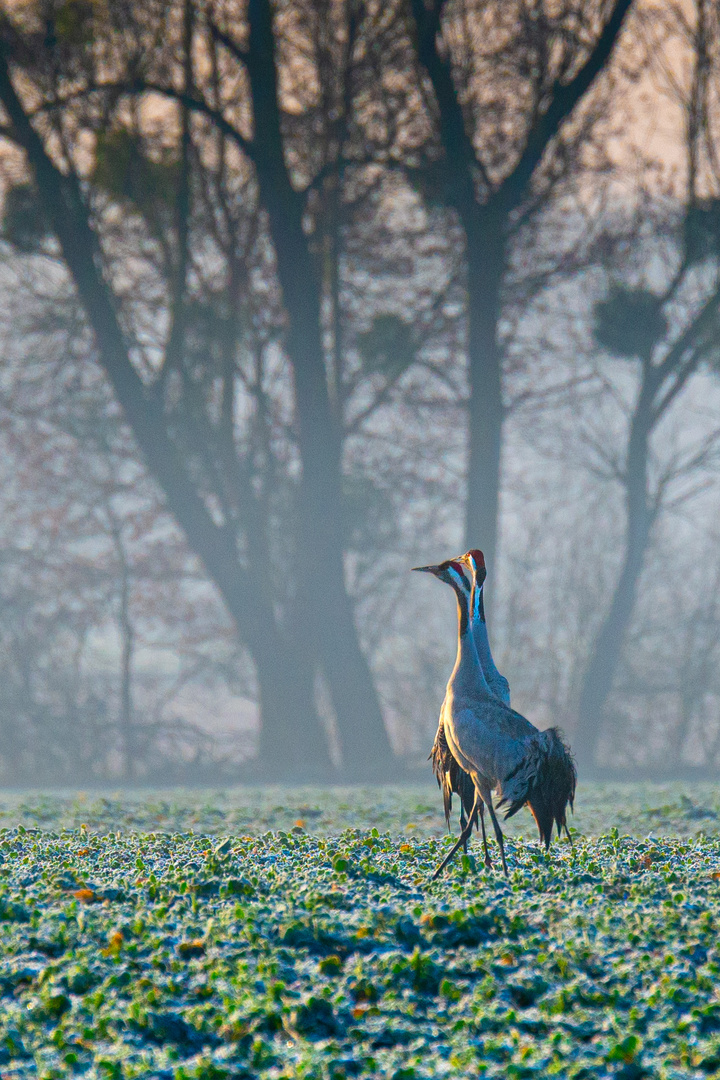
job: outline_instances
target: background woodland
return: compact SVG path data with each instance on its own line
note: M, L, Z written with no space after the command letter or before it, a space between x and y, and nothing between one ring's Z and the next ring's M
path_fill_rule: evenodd
M452 598L407 570L479 545L488 557L491 641L518 708L540 725L561 724L586 775L596 772L714 773L720 754L720 9L716 0L211 0L5 0L0 6L0 762L3 783L175 782L241 778L385 780L411 773L429 751L455 643Z

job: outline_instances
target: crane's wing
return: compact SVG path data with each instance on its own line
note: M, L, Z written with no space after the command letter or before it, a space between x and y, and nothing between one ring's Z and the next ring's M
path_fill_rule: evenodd
M548 848L551 840L553 823L557 824L558 836L563 826L568 832L566 818L567 806L573 807L577 775L573 758L558 729L552 728L543 731L526 740L526 748L522 757L501 785L501 797L499 805L508 807L505 813L506 820L527 803L538 827L541 841Z
M472 779L469 775L456 761L447 743L443 722L441 717L431 752L432 768L443 796L445 818L449 829L453 793L459 794L465 815L469 819L474 803L475 791Z
M506 705L510 708L510 688L507 678L496 671L494 677L489 677L486 673L486 680L491 691L494 695Z
M453 716L455 735L462 750L463 764L487 780L489 786L497 792L500 806L507 807L506 817L511 816L526 803L539 769L543 750L541 734L530 722L498 701L490 702L486 699L482 704L482 714L470 707L456 709Z

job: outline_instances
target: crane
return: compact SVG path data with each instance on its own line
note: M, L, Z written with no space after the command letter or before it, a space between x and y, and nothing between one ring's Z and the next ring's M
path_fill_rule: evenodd
M572 846L572 839L567 824L567 805L573 808L577 776L573 758L557 726L541 732L527 720L528 735L541 743L544 749L544 770L528 794L527 804L537 824L541 841L548 851L552 836L552 826L556 824L559 838L563 827ZM458 559L471 570L474 593L471 588L471 627L481 663L489 688L509 706L509 684L495 666L490 649L485 622L482 594L486 573L483 553L477 549L472 549ZM508 807L505 820L518 811L523 804ZM476 623L479 618L482 623L482 632ZM503 696L506 688L507 699Z
M491 693L510 707L510 688L508 680L498 671L493 658L489 642L484 605L484 588L487 572L483 552L478 549L471 549L457 560L468 566L475 583L475 589L471 612L471 627L480 665Z
M461 804L461 835L465 834L468 820L477 826L477 809L474 814L475 790L471 776L461 767L449 748L445 733L444 720L445 703L443 703L435 738L430 755L433 771L443 795L445 817L449 829L453 793L459 794ZM457 560L448 560L435 567L414 567L415 571L430 572L456 589L461 589L469 608L471 589L471 583L466 579L462 564ZM487 846L484 817L484 803L479 808L485 864L488 868L492 866ZM467 836L463 842L463 849L467 851ZM458 659L460 646L458 642ZM467 831L471 831L472 823Z
M487 572L483 553L477 549L473 549L464 556L449 561L448 573L454 575L456 584L461 586L470 605L472 581L467 579L463 571L462 560L465 560L478 585L471 621L471 628L480 664L491 692L510 705L510 689L507 679L499 673L494 663L489 643L483 603L483 587ZM456 761L449 749L444 730L442 709L430 757L434 774L443 795L445 817L449 829L453 794L458 794L461 802L461 834L464 830L473 806L475 790L471 777ZM492 865L487 846L484 818L484 804L480 803L480 810L485 864L489 869ZM467 851L467 841L462 846Z

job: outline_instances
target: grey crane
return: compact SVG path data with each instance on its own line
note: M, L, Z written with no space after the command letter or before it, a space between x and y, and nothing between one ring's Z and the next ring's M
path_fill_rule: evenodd
M462 587L469 606L471 599L472 580L468 580L463 572L462 559L466 562L477 583L474 605L471 616L471 629L480 664L490 691L506 704L510 705L510 690L508 680L499 673L493 659L489 642L483 602L483 588L487 572L483 553L477 549L473 549L464 556L448 562L448 569L445 573L454 575L455 583ZM461 833L463 832L474 803L475 789L471 777L455 760L449 749L444 730L442 710L430 756L433 771L443 795L445 817L449 829L453 794L458 794L461 802ZM480 803L485 864L489 869L492 865L487 847L484 825L484 804ZM462 846L467 850L466 841Z
M470 834L475 817L482 805L488 809L500 850L504 874L508 874L502 833L492 801L493 789L499 794L499 806L506 807L505 818L511 816L528 802L536 820L542 841L549 846L554 821L566 827L566 806L573 803L576 777L574 763L557 729L541 732L525 718L491 693L480 663L472 632L470 613L475 606L477 558L469 554L458 560L449 560L439 565L413 568L430 573L451 585L456 594L458 609L458 647L455 665L448 684L441 712L441 723L448 748L456 764L471 777L475 791L473 808L458 841L432 876L436 878ZM474 575L471 594L468 599L464 575L456 569L461 561L469 565Z
M445 818L449 829L453 794L459 794L461 805L461 835L464 835L469 819L477 826L477 810L473 816L475 789L471 776L459 764L451 752L445 735L443 702L435 738L430 755L433 771L443 796ZM415 567L414 570L430 572L453 587L462 591L469 609L472 583L466 579L460 560L448 560L436 567ZM479 804L479 813L482 831L485 865L492 866L487 846L484 817L484 803ZM467 851L467 838L463 842L463 849ZM459 657L460 642L458 642L457 664Z
M572 840L567 824L567 806L573 807L577 776L573 759L557 726L540 732L527 720L529 736L540 740L544 750L544 766L528 793L527 804L537 824L541 841L548 850L551 841L553 823L557 824L558 838L563 827L572 846ZM473 583L471 591L471 628L481 664L490 689L509 706L509 683L496 669L491 653L484 618L482 591L486 577L485 563L482 551L472 549L458 559L470 569ZM504 816L509 819L523 804L510 806ZM482 619L482 633L477 626L477 619Z

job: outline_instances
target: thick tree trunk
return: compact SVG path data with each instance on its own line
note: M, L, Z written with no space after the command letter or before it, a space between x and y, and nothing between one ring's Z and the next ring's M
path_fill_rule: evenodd
M339 443L325 425L325 441L321 437L322 426L312 420L318 403L307 375L307 364L299 365L295 380L303 450L303 472L297 542L297 565L296 626L293 635L318 662L326 678L336 720L344 775L349 779L360 780L388 778L397 770L369 666L362 652L344 579L342 492ZM319 320L296 338L293 330L289 336L289 345L295 358L314 343L317 349L321 348ZM295 327L301 325L300 310L295 309ZM308 297L306 309L312 304L312 297Z
M265 768L281 777L290 765L294 776L298 770L332 770L323 728L313 703L312 668L306 671L296 655L293 642L279 632L272 607L253 578L239 563L234 537L228 529L215 525L167 431L163 409L145 388L130 361L128 347L116 313L112 293L101 272L102 257L75 179L61 175L49 158L12 85L6 59L0 53L0 98L9 116L15 139L27 154L46 211L90 326L94 332L99 360L113 388L149 470L163 492L170 510L222 597L256 663L262 712L261 752L268 755ZM294 745L292 755L288 750L291 738Z
M498 326L501 314L501 295L505 264L504 220L491 214L475 210L472 225L466 222L468 281L468 354L470 391L469 414L469 445L465 536L467 547L481 547L490 567L496 564L503 414L502 393L502 353L498 338Z
M391 762L392 753L373 681L359 642L344 581L343 544L342 442L332 416L325 363L321 309L322 283L303 228L304 198L292 185L285 160L280 114L272 16L269 0L249 0L248 13L250 35L247 62L253 108L255 162L262 205L266 209L288 324L286 347L293 372L302 473L296 553L298 633L305 635L326 676L336 717L344 770L349 776L366 777L372 760Z
M626 524L623 565L609 608L596 639L581 689L578 712L578 723L573 740L573 749L579 763L591 769L596 763L596 754L601 730L604 708L613 686L635 602L637 587L642 570L655 515L648 498L648 468L649 440L653 422L651 407L656 386L649 363L645 368L645 374L631 424L625 477L626 491Z
M345 591L344 583L340 578L332 589L335 595L332 624L319 613L319 653L340 731L343 775L346 780L379 781L397 778L398 765L391 748L380 710L370 668L359 644L351 603ZM342 568L338 566L336 572L339 579Z
M297 664L294 655L286 650L273 656L261 648L254 652L262 721L259 744L259 773L264 778L281 778L286 781L311 782L328 779L334 772L329 756L327 737L318 720L313 700L312 669L305 664Z

